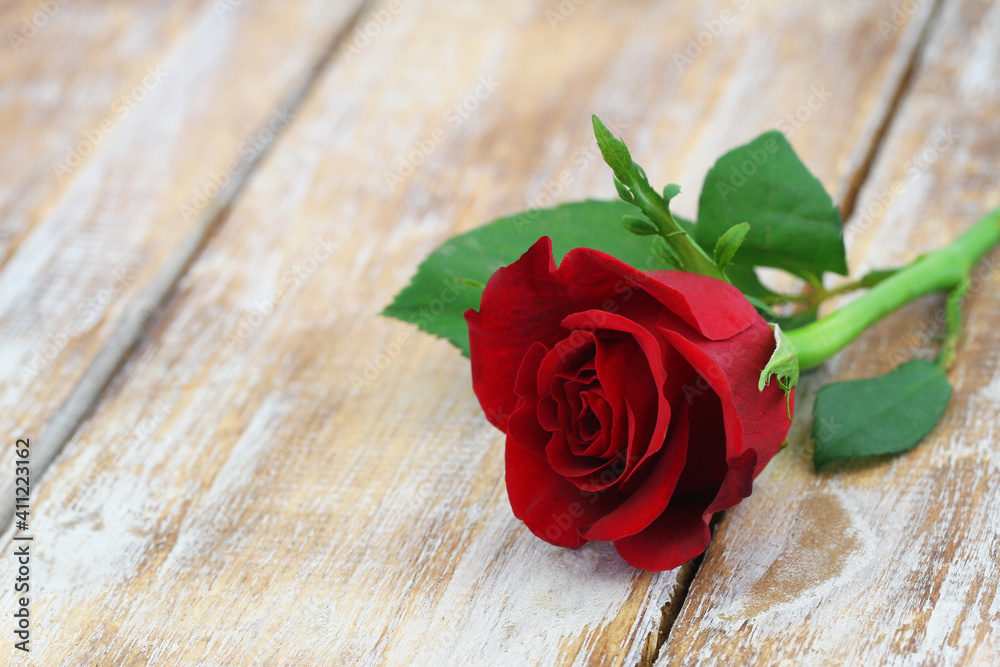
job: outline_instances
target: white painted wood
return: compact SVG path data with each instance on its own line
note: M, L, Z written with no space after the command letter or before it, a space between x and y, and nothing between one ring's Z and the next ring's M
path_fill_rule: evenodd
M359 25L381 25L358 51L342 50L177 288L177 293L38 487L31 529L37 537L34 654L68 664L631 664L651 662L663 614L674 615L678 572L651 575L630 569L604 544L566 552L538 541L510 515L502 480L502 436L485 423L469 386L468 364L450 347L376 315L430 250L452 233L532 203L613 194L609 171L600 164L590 136L590 113L597 112L626 138L654 181L678 180L685 188L682 207L693 212L701 179L714 158L807 104L813 87L826 85L831 94L792 135L797 150L832 189L854 180L853 164L898 86L914 24L875 42L877 9L867 3L709 2L569 3L486 3L383 3L362 14ZM691 66L679 71L674 57L712 20L743 5ZM860 40L872 40L867 59L826 79L816 77ZM430 138L434 150L393 189L384 177ZM464 104L476 109L456 123L449 113ZM11 590L0 586L0 609L12 607ZM11 559L4 557L0 578L10 576Z
M0 193L0 211L7 206L6 237L15 251L5 258L0 251L0 432L34 436L34 472L39 477L85 415L202 244L222 211L289 119L356 3L300 5L290 12L283 3L219 1L143 14L131 25L129 9L121 17L106 8L58 6L50 21L3 66L9 76L0 91L3 135L11 137L12 150L1 158L0 173L11 172L11 191ZM60 42L78 11L97 26L97 35ZM7 525L13 505L13 477L0 476L0 525ZM72 116L74 87L101 84L100 92L81 91L86 104L85 126ZM13 469L13 453L7 447L0 454L3 469ZM64 61L73 51L93 69ZM147 44L149 32L160 39Z
M942 297L928 297L885 320L805 382L789 448L780 454L757 481L754 496L725 518L657 665L692 664L771 664L990 665L1000 663L1000 452L997 445L1000 420L1000 308L1000 255L993 253L973 274L973 290L966 302L966 338L949 377L956 389L942 423L911 453L870 466L855 465L814 475L809 440L812 395L823 382L881 374L914 355L931 359L938 349L933 337L942 333ZM858 270L899 265L950 241L1000 201L1000 145L996 119L1000 110L1000 61L996 38L1000 23L1000 5L963 0L945 3L931 40L848 227L850 263Z

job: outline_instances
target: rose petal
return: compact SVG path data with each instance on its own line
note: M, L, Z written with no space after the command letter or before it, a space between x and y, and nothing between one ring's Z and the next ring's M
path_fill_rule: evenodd
M536 406L537 410L536 418L539 424L542 428L550 432L553 432L562 428L560 424L558 410L559 407L555 399L551 396L546 396L541 399ZM510 428L510 424L508 424L508 433Z
M520 445L540 455L543 454L552 434L541 427L537 417L537 405L527 404L515 410L508 423L508 436Z
M540 365L548 352L547 348L541 343L535 343L530 347L521 361L515 380L515 390L518 395L525 398L537 400L541 394L537 391L537 376Z
M595 353L596 338L591 331L573 331L568 333L567 337L555 344L540 363L536 380L538 395L544 395L549 389L554 379L575 380L579 372L588 364L592 364Z
M603 387L599 387L590 391L590 405L600 425L600 432L596 434L593 442L584 453L590 455L606 457L610 455L609 450L610 446L607 436L612 433L614 425L613 412Z
M672 499L665 512L644 530L614 542L617 552L633 567L654 571L662 571L672 569L684 564L703 552L711 539L710 521L714 513L735 505L751 494L753 477L757 455L751 450L729 462L728 470L715 495L683 496Z
M641 350L632 337L622 338L597 338L596 366L601 385L607 396L612 412L612 430L604 433L608 445L602 466L586 474L571 476L571 481L580 488L591 491L600 491L614 484L628 468L628 453L630 430L634 422L626 398L626 386L629 381L629 370L635 357L643 358ZM646 390L655 394L656 387L648 383Z
M657 338L648 330L634 321L617 314L600 311L587 311L565 317L563 325L572 328L600 324L596 333L599 343L608 332L620 332L631 336L641 349L643 356L636 355L630 362L626 375L627 380L623 385L626 400L636 418L630 419L626 472L621 480L624 484L647 458L657 452L663 445L670 422L671 408L665 397L664 390L668 385L668 372L663 360L669 358ZM602 379L602 386L608 389L599 369L598 377Z
M608 464L607 460L601 458L576 455L571 449L571 445L566 434L562 432L554 432L545 449L546 457L553 470L564 477L572 479L579 478L589 478Z
M728 457L736 457L748 449L757 451L758 473L780 448L791 424L787 415L784 392L774 381L762 391L758 391L758 378L773 351L774 343L773 333L762 319L729 341L690 340L693 334L682 335L676 331L663 329L664 334L677 351L681 353L720 398L725 418Z
M582 491L553 471L546 461L508 439L505 453L506 485L509 499L513 513L538 537L558 546L576 548L588 541L580 536L579 527L591 524L622 500L613 492L599 494Z
M737 289L722 281L683 272L642 272L602 252L584 248L571 250L557 269L553 258L550 238L542 237L515 263L494 272L484 289L479 312L471 309L465 313L469 329L473 384L474 390L489 420L502 431L517 405L514 387L518 367L529 347L538 341L550 349L567 335L559 322L568 315L593 308L612 310L636 296L637 290L644 290L711 341L729 338L751 325L759 316Z
M517 261L494 272L484 289L479 312L470 309L465 314L469 330L473 388L487 417L494 425L503 430L517 403L513 389L519 365L529 347L538 341L550 349L567 334L559 322L568 314L593 307L612 293L618 276L608 271L588 274L579 267L557 271L553 258L551 240L543 236Z
M639 532L646 528L663 513L668 506L678 481L685 467L686 454L689 447L689 411L684 405L677 415L671 427L669 439L656 458L655 465L634 493L615 509L581 532L586 539L607 541L620 539Z
M602 426L597 410L603 405L607 405L607 399L590 388L577 394L582 405L577 417L577 422L579 426L579 434L585 443L591 443L600 433Z
M691 445L688 449L684 473L675 490L676 495L695 495L705 493L714 494L727 473L727 434L724 421L724 412L718 396L710 390L690 401L685 403L689 410L692 427Z
M509 419L507 426L508 435L521 445L541 455L552 434L543 428L539 421L538 397L535 388L536 384L537 368L547 351L543 344L537 343L531 347L523 360L517 376L515 387L521 401Z
M730 338L744 330L760 318L755 309L737 288L724 281L697 274L680 271L653 271L648 274L652 279L649 284L661 283L671 290L669 296L661 288L652 289L648 284L643 286L645 290L660 300L670 310L710 340L720 341ZM676 300L679 294L681 299Z

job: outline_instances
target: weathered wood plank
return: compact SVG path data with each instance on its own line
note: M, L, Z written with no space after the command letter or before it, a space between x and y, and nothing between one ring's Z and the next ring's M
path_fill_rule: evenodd
M789 449L781 453L758 480L754 496L723 520L658 664L780 664L983 665L1000 663L1000 451L997 444L1000 407L1000 255L993 253L974 274L973 289L966 302L967 337L950 376L956 390L942 423L914 452L869 466L853 465L815 476L810 463L810 394L824 382L884 373L905 359L936 354L935 336L942 333L942 297L928 297L889 318L807 380ZM965 0L945 2L925 55L847 229L852 263L857 270L898 265L948 242L1000 200L1000 145L997 120L1000 115L1000 4Z
M111 4L81 0L71 2L25 0L0 4L0 35L3 39L0 61L0 211L0 267L58 197L61 189L71 182L74 170L96 157L95 150L141 102L142 82L150 70L162 73L162 59L186 35L182 27L195 20L206 4L197 0Z
M10 190L0 194L0 206L13 252L0 267L0 432L36 431L36 472L40 473L78 423L208 234L219 212L287 120L304 87L359 3L304 3L207 1L169 10L156 4L123 8L65 4L14 57L3 59L2 136L5 148L0 172ZM14 479L0 477L0 526L9 520ZM0 455L0 466L10 470L13 453L6 447ZM65 37L77 25L86 37ZM71 118L80 96L81 119ZM73 23L78 12L89 17Z
M884 9L859 0L842 3L739 2L619 3L603 0L583 4L546 2L437 4L416 1L395 12L359 52L343 51L179 287L176 297L46 477L35 501L32 528L38 549L34 636L36 654L92 663L324 664L634 663L652 658L662 608L673 599L678 572L651 575L627 568L606 544L558 550L532 537L509 513L502 478L502 437L483 420L469 386L468 363L446 344L375 315L431 249L453 232L529 205L614 191L590 137L590 112L598 112L625 136L655 181L678 180L686 189L681 209L692 213L701 177L717 154L803 109L792 141L831 188L845 190L896 92L924 13L882 40L875 25ZM714 19L727 23L690 65L679 69L674 58ZM825 79L815 75L862 43L865 55ZM1 589L0 606L11 606L11 591Z

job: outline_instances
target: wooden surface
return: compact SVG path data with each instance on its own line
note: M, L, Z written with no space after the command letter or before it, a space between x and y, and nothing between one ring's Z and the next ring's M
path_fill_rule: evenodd
M0 432L31 431L36 435L35 466L40 472L76 427L136 340L148 330L149 322L219 219L219 209L229 200L289 118L311 79L359 3L299 2L292 8L281 2L223 4L207 1L196 3L56 3L57 11L39 14L38 3L15 3L3 15L4 35L34 35L3 54L0 102L0 177L0 338L3 342ZM5 524L11 512L13 476L0 477L0 518ZM13 450L4 447L0 459L3 470L13 469Z
M851 258L856 268L900 262L945 241L996 201L999 11L973 2L917 3L897 15L892 3L695 2L326 3L95 3L68 3L38 35L0 60L0 133L17 155L0 156L2 403L3 431L60 454L42 476L43 461L33 461L32 654L0 648L12 664L620 664L809 662L990 663L998 655L996 437L1000 341L991 322L991 273L970 297L969 339L952 374L957 390L944 425L914 455L875 467L812 476L803 459L808 402L799 410L792 446L767 469L750 500L726 516L702 566L653 575L628 569L605 544L565 552L538 541L511 516L502 482L502 436L483 419L470 389L468 365L453 348L377 315L430 250L454 232L529 206L614 193L588 129L594 111L625 137L654 182L681 182L680 213L693 214L701 177L721 152L776 125L852 215ZM807 382L884 370L941 303L931 298L894 317ZM53 183L50 164L159 61L171 72L73 173ZM292 117L195 216L182 214L203 185L271 121L277 109ZM865 215L942 124L959 135L881 214ZM68 326L76 333L24 383L18 370ZM678 58L713 20L723 26L684 67ZM34 5L15 2L0 9L0 25L17 27ZM14 580L12 531L3 537L2 581ZM108 300L81 326L77 304ZM13 591L2 585L0 609L14 608ZM4 473L0 500L9 503L13 476ZM107 278L117 268L130 278L113 290ZM69 91L78 90L82 111L74 114Z
M913 453L868 465L845 466L817 476L811 469L807 419L798 419L788 448L777 456L757 481L754 495L723 520L656 667L693 664L996 665L1000 659L1000 256L996 251L973 274L972 291L966 300L966 338L949 377L956 389L942 422ZM1000 200L1000 5L987 2L944 2L919 65L848 225L849 261L856 270L899 265L948 242ZM815 390L825 382L885 373L906 358L935 355L943 297L931 296L888 318L806 381L798 411L803 415Z

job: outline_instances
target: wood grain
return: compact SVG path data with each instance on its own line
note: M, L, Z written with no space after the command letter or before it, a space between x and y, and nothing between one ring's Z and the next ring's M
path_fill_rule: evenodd
M0 429L3 433L35 433L35 473L40 474L81 420L217 221L220 212L284 126L312 75L359 3L300 3L290 10L284 3L216 1L166 7L166 3L103 6L87 3L58 5L53 17L0 68L5 77L0 114L5 149L0 171L10 189L0 194L8 256L0 255L0 335L4 345L0 365ZM10 518L13 478L0 477L0 526ZM12 450L2 450L0 466L11 470ZM77 95L81 100L79 117L73 117ZM75 25L80 34L67 38ZM88 17L75 24L78 12Z
M881 374L914 355L933 359L942 327L942 297L927 297L884 321L806 381L789 448L779 455L759 479L753 496L723 521L657 665L706 664L992 665L1000 663L1000 469L997 449L1000 395L1000 254L994 253L974 272L972 293L965 301L966 339L949 377L956 388L943 421L914 452L868 465L850 465L816 476L810 462L810 396L823 382ZM930 42L848 227L851 265L858 271L901 264L950 241L1000 201L1000 42L1000 5L965 0L945 3Z
M391 15L362 49L342 51L178 287L175 297L46 476L35 500L32 529L37 538L34 656L59 657L60 664L631 664L654 657L662 608L674 601L678 572L651 575L627 568L607 544L562 551L533 538L510 514L502 481L502 437L483 420L469 386L468 365L450 346L375 315L431 249L449 235L525 206L614 192L590 138L589 113L597 112L626 138L655 181L676 180L686 187L680 209L692 212L702 174L722 151L800 113L791 141L829 187L844 193L856 179L909 64L926 12L907 17L899 31L880 37L876 24L889 5L770 2L605 2L538 2L375 5ZM722 30L688 66L678 69L675 56L725 11L733 12ZM2 588L0 606L11 607L11 591ZM6 544L3 577L12 572Z
M0 4L0 129L0 267L7 261L35 224L39 224L63 189L72 182L72 171L97 157L94 148L114 134L118 126L134 109L132 90L141 84L149 69L161 69L165 55L186 35L206 3L197 1L108 3L81 0L40 4L37 0L25 0ZM65 172L57 166L69 162L74 166Z

